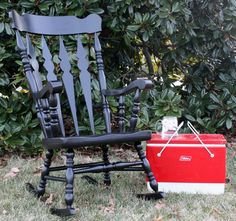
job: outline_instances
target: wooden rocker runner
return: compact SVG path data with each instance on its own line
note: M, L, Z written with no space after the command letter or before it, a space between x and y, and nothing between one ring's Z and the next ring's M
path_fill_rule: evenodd
M54 209L53 212L58 215L71 215L75 214L75 210L72 206L74 195L73 193L74 179L75 174L96 173L100 172L104 173L104 182L107 186L111 184L110 175L110 171L138 171L143 170L146 174L149 180L151 188L156 192L149 195L142 195L157 199L163 197L162 193L158 192L158 185L150 168L149 163L141 146L141 142L151 138L151 131L147 130L139 131L135 131L140 103L140 97L143 90L152 88L152 82L149 80L139 79L134 81L126 87L118 89L107 89L100 42L98 37L101 30L101 19L97 14L92 14L82 19L72 16L41 16L29 14L19 15L15 10L9 13L12 22L12 26L16 31L17 46L22 60L27 81L34 100L38 118L44 135L43 144L46 150L46 155L40 181L37 189L30 184L28 186L38 198L45 193L46 184L48 180L57 181L65 183L65 195L66 209ZM82 41L86 34L92 43L88 46L94 48L97 66L97 73L93 74L98 79L100 88L101 99L102 103L101 107L103 114L106 128L102 135L95 135L91 80L92 75L89 71L88 51ZM108 148L114 144L127 143L125 142L133 143L141 161L129 162L110 162L108 155ZM74 149L87 146L97 146L102 147L103 155L103 162L82 164L74 165ZM79 78L81 88L83 93L91 130L90 134L84 135L78 126L79 118L77 115L79 109L84 108L80 106L77 107L76 102L78 101L75 87L79 86L75 82L75 77ZM119 130L113 133L111 126L111 114L107 97L112 96L117 97L119 102L118 113L118 120ZM74 40L77 47L75 48L78 68L76 76L72 76L72 66L67 48L63 42ZM129 122L129 130L125 132L125 95L133 93L134 97L131 117ZM72 119L75 133L68 135L65 132L63 113L64 108L62 103L67 105L70 109ZM53 152L58 149L62 149L66 151L66 166L51 166ZM50 35L50 45L54 43L60 48L55 52L59 54L60 64L56 66L52 60L52 50L49 49L49 37ZM37 35L41 40L41 50L42 54L36 56L36 50L31 41L32 37L37 38L33 35ZM60 171L65 169L65 177L52 176L53 171ZM45 75L46 82L42 80ZM54 74L59 72L58 76ZM65 103L65 97L68 97ZM66 114L68 117L68 110Z

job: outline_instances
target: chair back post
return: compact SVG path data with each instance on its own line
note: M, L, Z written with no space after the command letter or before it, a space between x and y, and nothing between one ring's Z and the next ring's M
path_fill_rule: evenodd
M95 41L94 45L95 49L96 59L98 71L99 79L100 91L104 90L107 88L106 84L106 80L104 72L104 67L102 55L101 46L98 36L98 32L94 34ZM105 96L101 93L102 99L103 109L103 113L105 120L105 122L107 133L111 133L111 115L109 105L107 100Z
M35 78L35 76L32 70L29 57L27 53L27 49L20 34L18 30L16 30L16 35L17 47L19 51L23 65L25 74L26 74L26 78L28 82L28 84L32 93L37 92L39 89L41 84ZM46 101L34 99L35 103L36 110L39 121L45 137L50 137L52 136L52 132L50 124L50 119L49 108Z

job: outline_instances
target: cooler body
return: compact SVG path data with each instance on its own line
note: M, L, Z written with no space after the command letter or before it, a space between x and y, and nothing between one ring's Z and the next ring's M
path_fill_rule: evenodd
M185 192L187 193L220 194L224 193L226 174L226 141L223 135L217 134L199 134L199 137L205 145L207 149L202 145L194 134L181 134L173 138L167 146L168 138L162 138L160 134L153 134L151 140L147 141L146 152L150 165L159 185L159 190L166 192ZM214 154L214 158L210 156L209 152Z

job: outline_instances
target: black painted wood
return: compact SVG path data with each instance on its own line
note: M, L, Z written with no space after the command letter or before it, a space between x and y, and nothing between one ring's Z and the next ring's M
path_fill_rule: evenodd
M109 186L111 182L110 175L110 171L137 171L144 170L154 191L158 192L158 186L152 172L148 161L141 147L140 142L151 139L151 131L147 130L141 131L137 131L136 126L140 109L141 96L142 90L147 90L152 88L152 81L144 79L138 79L130 83L127 87L116 89L107 89L102 52L99 36L101 29L101 18L97 15L92 14L83 19L79 19L74 16L60 16L54 17L25 14L21 16L12 10L9 15L12 21L12 25L16 30L16 36L18 49L22 60L27 81L34 100L38 118L44 135L43 144L47 151L39 185L37 190L30 184L27 185L31 192L38 197L44 195L47 180L61 182L65 183L65 193L66 209L53 209L53 213L59 215L72 215L76 213L72 206L74 198L74 175L85 173L104 173L104 183ZM94 117L92 96L91 75L98 79L102 103L102 108L106 129L97 135L95 134L96 130L94 123ZM108 152L112 145L122 144L125 143L130 143L134 145L141 161L129 162L110 162ZM102 147L102 162L96 162L85 164L74 165L74 149L87 146L98 146ZM119 132L113 132L111 125L111 112L107 96L116 96L119 104L118 109L118 118ZM82 40L85 34L89 34L90 43L94 43L93 47L95 51L97 68L97 73L88 72L90 63L87 49L88 45L84 44ZM91 129L91 133L81 135L82 131L79 130L80 124L81 116L77 116L80 109L84 109L84 106L77 106L78 102L81 105L85 105L88 112L88 119ZM51 167L52 158L54 149L58 150L63 148L66 152L66 166L57 166ZM133 104L131 118L127 119L125 112L125 96L131 93L133 94ZM72 127L74 126L75 133L68 136L65 132L63 116L66 116L66 120L73 119ZM33 33L41 36L41 55L35 52L35 47L31 41ZM75 79L79 79L81 88L84 96L85 104L79 101L75 92ZM64 94L63 103L68 105L71 113L63 113L61 106L61 98ZM70 41L67 45L67 39L76 39L74 43L77 47L70 51L69 50ZM64 177L51 175L51 172L61 171L65 171ZM125 119L130 120L130 128L129 132L125 132ZM77 65L73 65L71 61L71 53L75 51L73 58L77 57ZM21 35L19 31L26 32L25 41ZM55 55L59 57L60 61L54 63ZM72 38L63 35L76 35ZM56 44L57 50L50 44ZM44 76L42 77L40 70Z
M125 130L125 106L124 101L125 103L124 96L120 96L119 99L118 115L118 119L119 129L120 132L124 132Z
M36 58L35 50L31 42L31 40L28 33L27 35L26 33L26 41L27 53L31 66L33 70L31 71L33 71L32 76L34 78L34 82L36 83L37 90L41 90L42 88L42 81L41 77L39 73L39 66L38 62Z
M106 82L104 71L104 67L102 55L101 46L97 33L94 34L95 41L94 48L95 48L96 60L97 64L99 81L100 89L101 91L107 89ZM111 115L109 106L108 102L106 98L103 94L101 94L102 98L103 108L103 113L105 120L106 129L108 133L111 133L111 124L110 126L111 119Z
M89 169L93 168L93 171L90 171L90 173L97 173L96 167L99 166L101 169L101 167L106 168L107 164L103 161L104 162L97 162L81 164L77 164L73 166L74 172L78 172L79 171L82 173L88 173L83 170L85 169ZM137 167L143 165L142 161L127 162L123 162L122 161L113 163L111 164L115 165L120 164L125 165L125 167L123 166L122 168L115 166L116 167L115 171L143 171L143 167ZM50 167L49 170L50 172L54 171L58 171L65 170L68 168L65 166L57 166L55 167ZM66 179L61 177L58 177L58 180L56 176L45 176L46 179L50 180L61 181L65 181L66 183ZM84 172L81 172L82 171Z
M134 91L137 89L144 90L148 89L152 89L153 87L153 85L152 81L144 79L138 79L132 82L126 87L118 89L102 89L102 94L106 96L116 96L125 95Z
M45 192L46 183L47 183L45 176L48 176L49 174L49 168L51 164L53 155L53 150L47 150L46 155L46 157L44 161L44 166L42 170L40 184L39 182L38 191L38 196L42 196Z
M34 92L38 90L38 87L37 82L34 77L33 74L32 69L30 63L30 59L27 53L27 49L20 34L18 30L16 32L16 38L18 50L21 56L22 61L27 80L29 84L30 89Z
M57 77L54 72L54 65L52 61L52 56L44 36L42 35L41 41L42 47L42 55L44 59L44 63L43 65L47 72L47 80L50 81L57 81ZM42 104L43 108L44 117L45 121L45 127L47 135L47 137L53 137L54 133L52 129L51 120L50 110L49 101L45 99L41 101L44 103ZM57 103L56 105L58 105ZM58 132L58 129L57 130Z
M135 142L134 146L138 153L140 159L143 163L143 165L142 165L145 172L148 178L151 188L156 192L158 192L158 184L153 174L148 160L147 159L145 154L143 150L142 151L142 147L141 142Z
M106 145L102 147L103 155L103 160L105 164L105 166L108 166L110 163L108 153L108 145ZM104 184L108 186L111 184L111 180L109 171L106 171L104 174Z
M142 165L144 163L141 161L137 161L135 162L117 162L111 163L107 165L106 164L102 165L100 165L89 168L79 169L81 168L75 169L74 170L74 174L92 173L104 172L115 171L121 171L126 169L124 168L131 170L129 171L134 171L138 168L136 166Z
M32 94L35 99L49 98L50 96L50 95L54 94L59 93L62 91L63 87L62 82L60 81L49 81L47 84L42 87L42 89L36 92L33 92Z
M49 105L48 100L44 99L40 101L42 106L42 110L44 122L44 128L46 132L46 137L48 138L53 137L53 134L51 126L51 122L50 109Z
M101 46L98 36L97 32L96 34L95 32L94 37L95 41L94 46L96 55L96 59L98 68L99 82L101 90L105 90L107 88L106 84L106 80L104 72L104 67L102 55Z
M16 38L18 50L21 56L22 61L24 68L24 72L25 70L26 77L29 87L32 92L32 93L37 92L40 87L40 82L38 83L34 76L33 71L30 64L31 62L30 63L31 58L33 61L34 53L33 51L32 53L32 49L30 45L29 47L30 41L29 37L27 40L27 49L20 34L18 30L16 30ZM40 101L39 100L35 100L35 104L37 115L38 118L45 137L47 137L47 133L45 125L44 115L42 106ZM35 71L37 71L37 64L35 64L34 69L35 67ZM39 87L38 85L39 83Z
M126 133L109 133L101 135L80 136L66 137L61 137L47 138L43 139L43 143L47 148L48 149L60 149L69 147L74 148L76 148L86 146L95 146L109 144L119 144L129 142L133 142L141 140L149 140L151 137L151 131L147 130L143 131L141 131Z
M92 33L101 31L101 17L95 14L92 14L83 19L80 19L74 16L43 16L28 14L20 15L14 10L9 12L9 17L13 20L12 27L20 31L37 34L50 35L66 35L84 33Z
M102 165L104 164L103 160L102 162L95 162L91 163L77 164L72 167L75 168L86 168L84 167L88 168L93 167L95 165ZM58 171L65 170L66 168L66 166L57 166L55 167L50 167L50 169L48 170L53 171Z
M88 69L89 65L87 54L87 52L84 48L81 41L80 37L78 34L77 43L77 49L78 67L80 71L80 79L81 85L86 103L87 108L89 116L90 124L93 134L95 134L94 120L93 115L92 103L91 86L91 76L87 69Z
M47 180L55 181L62 182L66 182L66 178L62 177L54 176L45 176L44 178Z
M44 60L44 65L43 65L47 71L47 79L50 83L50 81L54 82L59 80L54 72L54 65L52 61L52 55L49 49L46 41L44 36L42 35L41 41L42 49L42 53ZM59 121L61 133L64 137L65 136L64 125L62 117L62 114L60 101L59 94L56 94L57 105L56 110L58 114ZM57 93L56 91L55 93Z
M59 121L58 113L57 110L58 104L56 94L51 94L49 98L49 102L50 118L51 118L50 122L52 130L53 136L58 137L56 136L60 136L62 135L60 126Z
M140 108L140 99L141 93L139 89L137 89L134 97L134 102L133 106L132 111L130 122L130 131L134 131L137 123L138 115Z
M71 67L68 55L66 50L61 36L60 37L60 45L59 58L61 59L60 66L63 72L62 78L65 88L71 111L74 123L76 134L79 135L79 130L78 125L77 114L75 98L74 86L74 82L73 77L70 71L71 69Z
M67 165L66 174L66 179L65 194L65 198L66 204L68 209L73 209L72 206L72 204L74 200L73 190L74 176L73 166L74 164L74 153L73 149L68 148L66 155L66 167Z

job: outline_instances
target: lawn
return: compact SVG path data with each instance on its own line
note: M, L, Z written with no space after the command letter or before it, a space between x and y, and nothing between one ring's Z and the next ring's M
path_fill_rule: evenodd
M0 181L0 220L9 221L55 221L59 220L90 221L112 221L142 221L187 220L191 221L206 220L235 220L236 214L236 166L235 145L230 145L227 149L228 153L227 162L227 176L231 180L226 186L226 190L224 195L201 195L179 194L167 194L165 199L158 201L146 201L136 198L136 193L147 192L146 187L144 174L140 172L127 172L129 173L116 172L112 174L113 183L108 189L101 184L97 186L87 183L87 181L76 175L75 184L75 197L74 206L77 210L77 216L66 218L61 218L50 214L49 209L52 207L62 208L64 206L63 183L49 182L46 196L40 200L35 199L31 194L26 191L25 186L26 181L37 185L39 178L39 169L42 164L42 158L25 159L15 156L9 157L6 166L1 158ZM126 154L120 149L112 151L113 158L121 157L124 158L135 158L134 152L130 151ZM77 154L76 161L80 161L87 162L91 161L92 157L87 155L85 151ZM102 175L92 175L102 184ZM64 159L57 157L56 159L57 163L62 163ZM97 154L93 158L98 158Z

